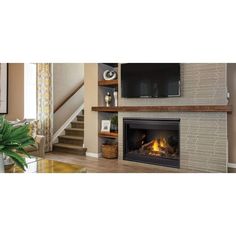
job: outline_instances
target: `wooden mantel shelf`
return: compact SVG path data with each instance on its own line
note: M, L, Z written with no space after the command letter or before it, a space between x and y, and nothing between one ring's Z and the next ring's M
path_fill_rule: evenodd
M98 81L98 85L101 86L107 86L114 87L118 86L118 80L117 79L115 80L102 80Z
M99 106L95 107L92 107L92 111L105 112L228 112L228 113L232 112L232 106L228 105L194 105L192 106L128 106L108 107Z
M99 132L98 135L100 137L111 138L115 138L113 139L118 138L118 132Z

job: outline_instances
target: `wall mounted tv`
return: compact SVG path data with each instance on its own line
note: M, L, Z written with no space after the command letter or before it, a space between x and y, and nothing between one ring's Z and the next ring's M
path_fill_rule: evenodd
M180 96L180 63L126 63L121 65L121 96L127 98L160 98L167 97Z

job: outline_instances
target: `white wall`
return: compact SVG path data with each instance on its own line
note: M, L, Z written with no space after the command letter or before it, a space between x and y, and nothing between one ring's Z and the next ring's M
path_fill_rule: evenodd
M84 64L80 63L53 63L53 77L54 83L53 87L54 91L54 109L64 101L66 97L72 93L77 86L83 81L84 77ZM56 132L78 107L83 103L84 93L83 87L79 92L74 95L67 103L54 114L54 133Z

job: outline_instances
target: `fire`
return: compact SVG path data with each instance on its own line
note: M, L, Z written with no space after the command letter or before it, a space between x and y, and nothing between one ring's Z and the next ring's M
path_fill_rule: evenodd
M160 141L160 146L164 148L167 146L167 142L165 138L162 138Z
M161 138L160 140L155 139L153 144L152 146L152 150L155 152L161 152L159 151L167 146L167 142L165 138Z
M175 146L170 145L168 141L169 139L169 137L166 138L162 137L156 137L150 141L146 143L142 143L142 145L136 152L146 156L148 156L160 158L168 158L177 159L179 154L177 145Z
M152 147L153 151L158 152L160 151L159 144L156 138L155 140Z

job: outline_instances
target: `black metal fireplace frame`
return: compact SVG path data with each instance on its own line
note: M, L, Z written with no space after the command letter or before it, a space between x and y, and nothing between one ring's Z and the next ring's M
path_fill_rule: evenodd
M171 167L176 168L180 168L180 119L156 119L136 118L123 118L123 159L129 161L139 162L149 164ZM178 134L179 142L179 157L177 160L173 159L158 157L159 158L149 156L145 156L133 154L127 154L127 144L125 141L127 138L127 125L130 124L135 123L135 124L139 123L139 121L143 123L143 122L147 121L149 125L150 124L155 123L155 126L159 124L163 126L164 125L177 125L179 130Z

